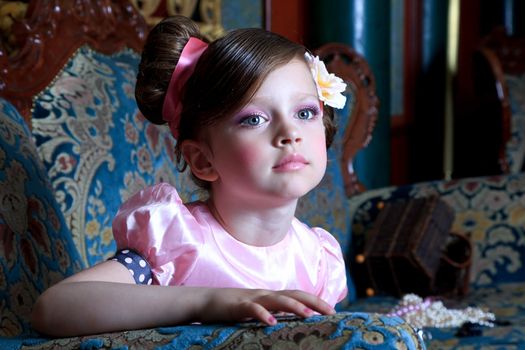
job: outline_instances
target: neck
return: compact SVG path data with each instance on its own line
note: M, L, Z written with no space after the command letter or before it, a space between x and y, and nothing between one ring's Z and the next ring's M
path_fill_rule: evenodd
M208 201L208 206L210 211L215 218L229 234L239 241L249 245L258 246L271 246L281 241L285 237L289 230L294 216L297 203L297 199L289 201L277 206L262 206L256 201L249 203L238 201L229 196L211 196Z

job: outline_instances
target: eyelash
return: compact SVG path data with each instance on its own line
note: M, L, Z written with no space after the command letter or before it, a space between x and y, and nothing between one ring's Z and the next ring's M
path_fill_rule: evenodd
M299 109L299 111L297 113L298 118L301 112L307 111L311 113L311 114L310 118L304 119L305 118L300 118L298 119L306 120L310 120L315 118L319 115L320 111L319 108L315 107L306 107Z
M310 107L306 107L300 108L296 114L298 118L299 119L304 120L308 120L315 119L320 113L320 109L316 106L308 106ZM257 127L262 124L264 120L268 120L263 116L258 114L252 114L242 118L239 122L240 126L251 127ZM303 111L307 111L311 113L311 116L308 118L301 118L299 117L300 113L305 112ZM257 124L253 124L247 123L251 120L253 120L253 118L258 118L258 122ZM263 121L260 120L263 119Z

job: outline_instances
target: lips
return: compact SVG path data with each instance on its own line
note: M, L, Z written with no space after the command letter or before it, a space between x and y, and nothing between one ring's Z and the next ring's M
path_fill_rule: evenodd
M289 171L298 170L303 168L310 163L302 156L299 154L294 154L296 153L288 155L281 159L277 165L273 167L274 170L279 171Z

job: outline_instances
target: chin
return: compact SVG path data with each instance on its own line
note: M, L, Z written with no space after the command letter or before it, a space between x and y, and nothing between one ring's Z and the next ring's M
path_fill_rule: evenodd
M298 199L299 199L307 194L317 186L318 185L314 185L312 186L306 186L296 187L292 186L288 188L279 190L277 194L283 198L291 200Z

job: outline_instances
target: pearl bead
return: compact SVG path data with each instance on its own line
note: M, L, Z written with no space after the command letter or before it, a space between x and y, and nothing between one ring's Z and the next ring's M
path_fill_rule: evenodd
M401 317L408 323L417 328L430 327L444 328L449 327L458 327L467 322L476 323L484 326L488 326L492 327L495 316L494 314L477 307L468 307L464 309L449 309L445 307L442 301L436 300L429 298L424 299L414 294L406 294L399 303L388 315L393 315Z

